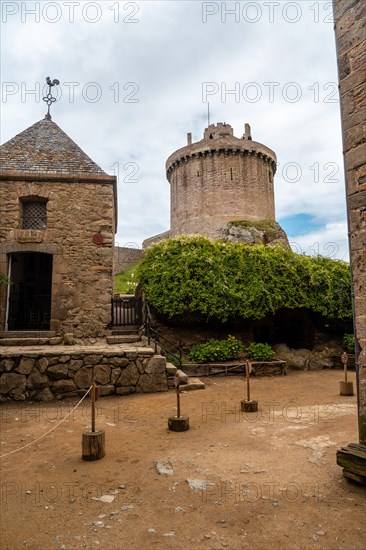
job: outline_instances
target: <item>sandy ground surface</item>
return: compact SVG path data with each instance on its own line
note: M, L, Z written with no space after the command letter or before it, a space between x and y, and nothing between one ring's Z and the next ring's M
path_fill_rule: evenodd
M90 404L86 399L68 419L38 443L1 460L1 549L192 549L277 549L360 550L366 548L365 489L346 481L336 463L336 449L357 440L356 397L340 397L339 392L340 371L303 372L290 371L288 376L252 378L252 398L259 401L259 413L241 413L240 401L245 398L245 381L239 377L205 378L206 390L182 393L182 413L189 414L191 429L183 433L168 432L167 417L175 414L175 396L174 392L105 398L98 400L97 427L106 431L106 457L93 463L81 460L81 433L90 427ZM37 438L56 425L77 403L76 399L48 404L2 403L1 408L1 455L9 452ZM154 461L166 461L167 476L158 473Z

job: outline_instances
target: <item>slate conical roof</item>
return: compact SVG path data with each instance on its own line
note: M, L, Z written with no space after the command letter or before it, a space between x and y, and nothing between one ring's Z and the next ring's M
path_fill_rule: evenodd
M63 174L107 176L107 174L92 160L82 150L47 114L44 119L34 124L8 141L0 147L0 167L1 171L32 172L43 173L50 172Z

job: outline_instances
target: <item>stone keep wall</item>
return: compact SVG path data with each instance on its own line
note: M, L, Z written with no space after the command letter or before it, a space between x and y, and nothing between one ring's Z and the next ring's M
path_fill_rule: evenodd
M365 256L366 244L366 145L365 141L366 127L366 2L357 0L333 0L334 9L340 92L344 153L346 177L346 190L348 202L348 217L350 236L350 250L352 265L356 331L360 348L359 363L359 379L360 441L366 445L366 260Z
M99 387L100 395L125 395L133 393L168 391L168 380L165 357L153 354L153 350L145 348L137 351L84 351L74 351L30 352L25 355L21 355L16 350L12 353L4 354L0 357L0 401L9 400L23 401L29 399L35 401L49 401L55 398L70 397L83 395L85 390L89 388L94 380Z
M143 251L141 249L125 247L115 246L114 251L114 273L117 274L136 265L142 258Z
M102 183L107 178L95 176L93 184L91 177L78 176L76 181L58 174L52 180L39 182L35 176L32 181L0 181L0 203L5 215L1 215L0 230L0 272L8 273L8 254L16 252L41 252L53 254L51 321L51 329L59 335L72 332L76 338L102 337L111 318L110 302L113 291L113 249L115 228L114 223L114 191L112 183ZM47 199L47 228L43 230L21 230L20 198L38 196ZM5 329L6 287L0 284L0 331ZM92 237L100 233L101 244L95 244Z
M206 128L203 140L179 149L169 157L166 164L167 176L171 186L171 227L170 236L181 234L200 234L219 239L220 228L226 223L236 220L275 220L274 195L273 179L276 169L276 154L265 146L250 139L239 139L233 136L231 125L219 123Z

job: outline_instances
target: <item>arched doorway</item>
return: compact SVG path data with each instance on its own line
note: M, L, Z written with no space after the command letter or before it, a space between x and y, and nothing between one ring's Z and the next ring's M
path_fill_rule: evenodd
M9 288L7 319L7 326L8 330L50 330L51 305L52 283L52 272L53 258L52 254L36 252L16 252L9 254L10 274L10 278L12 283Z

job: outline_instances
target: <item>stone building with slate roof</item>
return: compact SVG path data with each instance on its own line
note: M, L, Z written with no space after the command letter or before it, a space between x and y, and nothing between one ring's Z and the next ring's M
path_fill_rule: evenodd
M116 177L108 175L84 153L61 128L48 116L36 123L0 147L0 272L7 274L13 283L9 286L0 285L0 331L51 331L58 337L72 334L75 338L84 339L103 337L111 320L111 298L113 294L113 250L117 221Z

